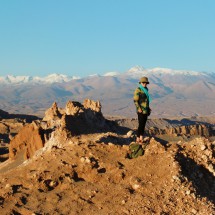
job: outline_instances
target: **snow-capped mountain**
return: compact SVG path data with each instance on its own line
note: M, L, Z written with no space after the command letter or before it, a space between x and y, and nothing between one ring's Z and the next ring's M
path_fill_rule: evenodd
M150 69L147 69L141 66L136 66L134 67L133 67L127 71L127 74L134 75L138 75L142 74L149 75L178 75L193 76L206 75L209 73L193 71L185 70L176 70L168 68L162 68L158 67Z
M117 76L121 74L118 72L109 72L107 73L106 73L102 76Z
M55 83L61 83L70 81L75 79L79 79L81 77L72 76L68 76L61 74L55 74L55 73L44 77L34 76L20 76L8 75L4 77L0 77L0 84L20 84L33 83L31 84L38 83L42 84Z
M160 76L158 77L167 76L173 76L177 75L184 76L194 76L192 77L199 76L206 76L211 75L210 73L198 72L194 71L182 70L175 70L167 68L162 68L156 67L158 68L147 69L141 66L136 66L131 68L127 71L123 73L117 72L117 71L105 73L104 75L94 74L90 75L84 78L91 77L89 78L98 77L114 77L127 76L135 78L142 76ZM8 75L4 77L0 77L0 84L25 84L29 83L36 84L42 84L61 83L68 82L72 80L78 79L82 79L80 77L74 76L69 76L61 74L57 74L55 73L44 77L34 76L20 76Z
M171 116L185 116L208 115L215 115L215 73L208 73L192 71L167 69L168 68L155 68L149 69L139 66L135 66L125 72L109 72L103 75L98 74L87 76L82 78L78 77L72 77L60 74L52 74L45 77L17 76L12 76L0 77L0 109L15 113L37 114L43 116L43 111L55 101L62 105L69 100L81 101L86 98L102 101L104 114L114 115L135 116L133 100L133 93L138 84L140 77L145 76L149 77L149 89L152 99L152 107L153 109L152 116L164 117Z

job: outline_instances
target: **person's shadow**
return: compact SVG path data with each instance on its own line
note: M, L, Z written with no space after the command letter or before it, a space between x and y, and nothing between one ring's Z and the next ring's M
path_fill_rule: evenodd
M178 152L176 156L176 159L179 163L182 169L182 173L191 183L192 181L193 186L196 190L196 194L200 196L201 197L205 197L214 204L215 204L215 189L214 185L215 179L214 175L207 169L202 165L197 164L194 160L188 157L185 157L182 153Z

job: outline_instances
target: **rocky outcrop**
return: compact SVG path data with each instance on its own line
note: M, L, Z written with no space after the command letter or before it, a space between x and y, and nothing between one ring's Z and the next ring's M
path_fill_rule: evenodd
M174 120L166 119L148 119L147 123L146 124L146 134L153 136L158 135L170 135L178 136L182 135L189 136L193 136L197 135L204 136L206 137L215 136L215 128L214 124L206 121L200 121L199 119L195 120L189 119ZM137 119L133 118L131 119L115 119L115 121L118 125L132 129L136 130L138 125Z
M153 136L154 135L164 135L162 134L171 135L191 135L189 136L197 135L204 136L208 137L213 135L213 131L212 131L211 127L204 124L198 124L194 125L180 126L175 127L165 128L161 129L156 127L150 127L147 131L148 134Z
M45 116L42 121L47 123L47 128L51 128L56 127L58 128L61 127L61 129L66 129L74 134L78 134L82 133L91 132L89 131L100 129L105 127L105 119L102 114L101 109L101 105L99 101L95 101L87 99L85 99L83 105L79 102L75 101L68 101L65 107L65 109L59 109L56 103L53 104L51 108L46 111Z
M25 124L26 126L26 124L25 120L19 119L2 119L0 122L0 143L4 143L5 144L9 143L18 132L22 129Z
M58 108L56 101L45 113L45 117L41 120L37 120L33 122L29 125L24 127L12 141L11 140L9 151L10 151L9 155L11 159L15 158L19 153L23 153L25 159L31 158L38 149L43 147L49 139L53 136L60 136L61 141L72 135L84 134L88 133L97 132L107 128L106 121L101 112L101 106L100 102L86 99L83 104L75 101L68 101L64 109Z
M65 108L65 114L68 115L77 116L79 114L84 112L84 107L81 103L73 101L68 101Z
M85 99L84 103L83 104L84 108L87 109L91 109L93 111L97 112L101 112L101 106L102 108L100 101L98 101L96 102L89 99Z
M27 159L33 156L35 152L36 151L42 147L43 147L45 142L42 129L39 127L33 125L35 124L30 124L26 126L15 136L15 138L10 142L9 151L9 156L11 159L15 158L18 154L22 153L24 157L24 159Z
M41 120L36 120L28 126L23 128L14 139L10 142L10 158L15 158L18 153L23 153L25 159L31 158L38 149L45 146L46 143L53 137L58 138L59 142L65 140L69 137L84 134L97 133L110 130L121 133L123 127L116 126L113 122L112 124L103 117L101 110L101 105L99 101L94 101L87 99L82 103L75 101L68 101L64 109L59 108L56 102L45 112L45 117ZM161 135L186 136L192 136L196 135L208 137L212 135L213 131L210 125L205 123L202 124L193 122L188 123L188 119L183 121L184 125L178 121L174 124L170 124L167 120L155 120L153 123L150 119L147 126L146 133L151 136ZM2 126L0 129L4 132L8 129L7 126ZM132 118L132 130L136 121ZM126 119L120 123L128 123ZM33 140L31 136L36 136Z
M47 121L59 119L61 118L61 113L60 113L56 102L54 102L50 108L45 112L45 117L44 115L43 121Z
M1 110L0 111L0 143L5 144L9 143L13 138L23 127L25 125L32 122L34 120L38 119L38 117L30 115L16 114L9 114L8 112Z
M105 120L103 116L101 111L101 107L102 107L100 102L98 100L97 102L87 99L86 99L83 104L86 111L85 112L85 117L87 121L91 126L102 127L104 126L105 122Z

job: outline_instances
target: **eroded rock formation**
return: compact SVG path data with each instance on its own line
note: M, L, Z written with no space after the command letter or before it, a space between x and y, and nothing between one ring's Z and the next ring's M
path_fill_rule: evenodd
M30 115L13 114L9 114L8 112L1 110L0 111L0 143L4 144L8 144L13 138L26 124L30 123L34 120L38 119L38 117Z
M59 142L63 141L72 136L84 134L88 134L97 133L110 130L120 133L120 129L123 127L115 126L113 122L112 124L106 123L108 122L103 116L101 109L101 105L99 101L94 101L87 99L81 104L80 102L72 101L68 101L64 109L58 107L56 101L45 113L45 117L41 120L36 120L32 122L29 126L23 128L14 139L10 142L10 158L15 158L19 152L23 154L25 159L31 158L38 149L42 147L53 137L58 138ZM196 135L209 137L213 132L210 126L206 124L194 123L183 125L177 125L179 124L171 125L160 121L155 121L154 126L148 127L147 126L146 133L151 136L161 135L186 136L192 136ZM7 126L2 124L0 127L0 131L4 132L8 130ZM131 120L133 129L134 121L135 120ZM161 126L162 122L166 126ZM160 127L158 126L160 122ZM119 140L116 141L120 142Z
M65 109L58 108L56 101L45 113L45 117L41 120L37 120L26 126L22 129L10 143L9 154L10 158L15 158L18 154L23 153L25 159L31 158L38 149L43 147L48 140L53 136L59 136L61 140L65 140L69 136L73 135L90 133L99 131L105 128L105 119L102 114L101 110L101 106L100 102L86 99L83 104L75 101L68 101L66 105Z
M22 129L25 124L26 126L26 124L25 120L17 119L2 119L0 122L0 143L4 143L5 144L9 143L18 132Z
M166 135L175 136L180 135L191 136L195 136L195 135L208 137L213 136L215 136L215 128L214 124L206 121L202 121L202 123L198 118L196 121L191 119L171 120L167 119L149 119L146 124L146 134L149 135L153 136L158 135ZM133 118L131 119L117 119L115 120L118 125L132 129L137 129L137 125L138 125L137 119Z
M65 114L68 115L76 116L77 115L84 112L84 107L81 103L73 101L68 101L65 108Z
M10 142L9 151L9 157L13 159L15 157L21 153L23 154L25 160L31 157L32 157L37 150L44 146L45 140L44 141L43 130L39 127L33 125L35 124L30 124L26 126L15 136L15 138Z
M45 117L44 115L43 121L47 121L59 119L61 118L61 113L60 113L56 102L54 102L50 108L45 112Z
M204 136L208 137L212 135L212 132L211 127L203 124L197 124L195 125L190 125L165 128L161 129L162 128L153 127L149 128L147 132L150 135L164 135L162 134L171 135L191 135L189 136L197 135Z
M86 109L90 109L96 112L101 112L101 106L102 108L100 101L98 101L96 102L89 99L85 99L84 103L83 104L84 108Z

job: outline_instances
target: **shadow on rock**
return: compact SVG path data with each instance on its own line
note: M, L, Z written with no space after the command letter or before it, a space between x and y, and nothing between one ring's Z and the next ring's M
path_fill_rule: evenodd
M0 155L6 154L10 152L9 151L8 147L1 147L0 150Z
M7 134L0 134L0 139L4 140L5 143L9 143L10 142L9 135Z
M133 140L132 138L128 137L120 137L113 135L107 135L109 136L104 136L99 139L100 140L96 142L100 143L104 143L106 144L111 143L117 145L126 145L130 144Z
M205 197L214 204L215 203L215 199L214 184L215 178L212 173L203 166L198 164L192 159L188 157L186 157L181 153L179 152L176 156L176 160L178 161L180 165L182 170L182 174L191 182L196 190L196 194L200 196L201 197Z
M165 140L154 136L154 138L157 142L161 143L161 145L165 147L165 150L168 146L167 147L168 141Z

